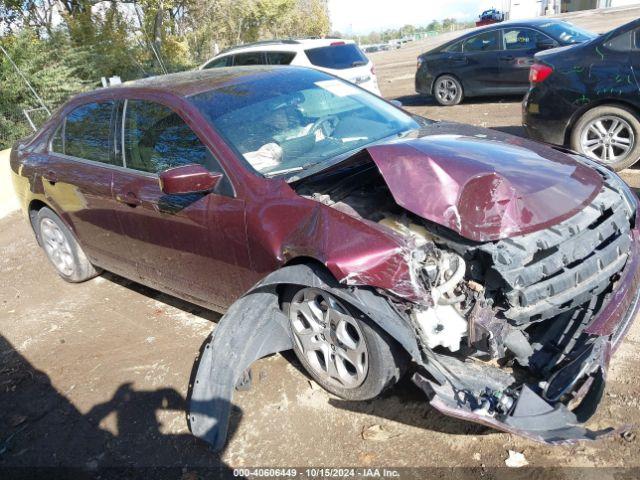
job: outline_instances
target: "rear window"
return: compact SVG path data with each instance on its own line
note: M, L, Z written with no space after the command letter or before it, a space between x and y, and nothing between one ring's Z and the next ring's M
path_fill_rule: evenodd
M343 45L336 45L316 48L305 50L306 55L314 66L333 69L345 69L368 64L368 60L356 44L345 44Z

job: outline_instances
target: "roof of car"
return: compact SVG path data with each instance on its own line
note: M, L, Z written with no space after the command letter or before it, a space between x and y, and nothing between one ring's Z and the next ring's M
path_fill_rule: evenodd
M461 35L436 47L428 52L435 52L440 50L463 39L468 38L481 33L487 30L496 29L518 27L533 27L552 22L560 22L569 23L561 19L544 17L519 20L512 20L489 24L474 28L468 32Z
M303 67L258 65L254 66L230 67L182 72L156 76L127 82L99 90L138 89L147 91L151 90L172 93L179 96L186 97L214 89L237 82L245 78L268 75L276 72L290 74L292 70L299 69Z
M298 52L305 49L329 46L338 42L349 44L356 44L352 39L332 38L301 38L299 39L289 39L269 40L239 45L234 46L226 49L209 59L198 68L202 68L213 60L237 53L261 51L283 51Z

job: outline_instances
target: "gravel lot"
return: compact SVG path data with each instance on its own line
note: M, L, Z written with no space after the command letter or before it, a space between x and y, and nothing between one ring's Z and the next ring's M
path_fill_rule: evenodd
M501 477L492 467L504 467L509 450L523 452L531 467L640 467L640 443L632 426L626 435L568 447L551 447L443 416L430 408L421 393L406 380L383 397L369 402L351 403L333 398L311 382L291 355L276 355L262 360L255 365L253 389L236 394L231 439L225 451L215 455L188 433L184 411L189 379L199 349L220 316L106 273L84 284L69 285L56 276L35 242L25 219L17 211L0 219L0 466L76 466L92 470L104 466L186 466L177 477L189 478L193 466L408 466L471 467L475 476ZM381 53L374 57L385 96L402 100L409 110L437 119L451 119L520 134L519 98L474 100L452 108L441 108L412 94L416 54L427 49L427 41L398 51ZM594 429L640 422L639 402L640 323L636 323L612 362L604 401L589 426ZM577 16L574 22L600 31L637 17L640 9L605 14ZM598 478L620 478L621 471L580 472ZM576 475L551 468L544 477L563 478Z

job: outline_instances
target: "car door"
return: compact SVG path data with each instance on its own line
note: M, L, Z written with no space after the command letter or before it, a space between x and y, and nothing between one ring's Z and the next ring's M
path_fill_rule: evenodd
M237 244L246 246L244 223L244 202L235 198L233 186L225 174L213 192L183 195L165 195L160 188L158 174L167 169L182 165L198 163L215 172L225 173L211 152L178 113L167 106L150 100L129 99L124 101L119 123L121 127L119 138L122 147L125 169L114 174L113 187L115 197L118 202L117 214L126 242L127 253L134 261L139 280L146 285L209 306L225 308L234 300L238 290L237 270L239 262Z
M456 65L453 71L462 82L467 94L484 94L496 92L498 85L498 62L499 32L496 30L490 30L471 37L462 42L462 53L460 58L455 57L450 60Z
M66 115L52 137L45 169L42 173L44 194L47 200L69 224L90 260L94 263L109 270L119 271L124 264L123 254L122 233L114 212L115 204L112 194L113 173L117 169L118 161L115 157L113 142L114 109L116 102L110 99L77 106Z
M502 30L502 43L500 51L498 55L499 63L499 87L507 91L511 91L515 93L525 92L529 86L529 70L535 54L542 49L538 46L544 43L548 44L557 43L551 38L536 30L525 27L514 27Z

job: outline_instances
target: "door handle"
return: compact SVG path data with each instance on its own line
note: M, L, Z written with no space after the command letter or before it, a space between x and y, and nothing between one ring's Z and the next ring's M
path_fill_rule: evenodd
M142 201L132 192L128 192L125 194L116 194L116 200L121 203L128 205L132 207L135 207L142 204Z
M52 185L54 185L57 181L57 176L54 171L49 170L43 177L44 179Z
M503 61L512 61L516 58L514 56L510 55L506 56L504 56L500 57L500 60Z

